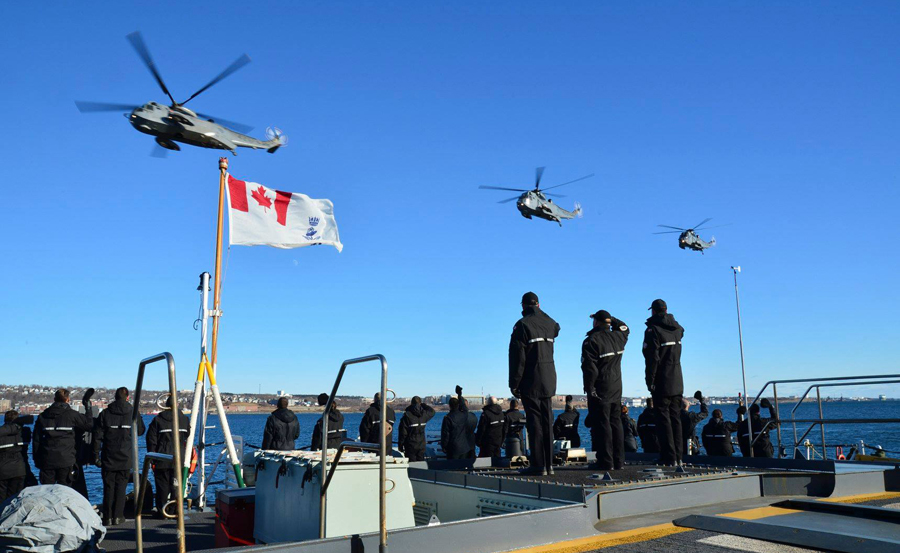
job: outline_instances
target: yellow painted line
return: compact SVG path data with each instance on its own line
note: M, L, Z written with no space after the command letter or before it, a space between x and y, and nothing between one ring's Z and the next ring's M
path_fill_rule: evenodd
M765 506L767 507L762 507L722 514L718 516L743 520L757 520L763 518L801 512L798 510L781 508L772 506Z
M672 523L667 523L624 531L604 534L591 537L513 550L517 553L580 553L627 544L648 541L679 533L691 531L693 529L676 527Z
M821 499L818 501L833 503L860 503L868 501L874 501L879 500L900 498L900 493L896 492L883 492L879 493L832 497Z

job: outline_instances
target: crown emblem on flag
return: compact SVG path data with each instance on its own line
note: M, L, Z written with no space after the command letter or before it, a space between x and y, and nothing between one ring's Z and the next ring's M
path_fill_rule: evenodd
M317 226L319 223L319 218L317 217L309 217L309 225L313 227Z

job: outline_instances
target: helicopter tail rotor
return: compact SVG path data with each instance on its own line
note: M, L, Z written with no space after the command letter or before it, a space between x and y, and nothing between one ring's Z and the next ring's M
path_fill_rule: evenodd
M272 126L267 128L265 133L269 144L272 146L266 150L270 153L274 153L279 148L287 144L288 140L287 136L277 127Z
M578 218L583 218L583 212L581 204L579 202L575 202L575 208L573 212Z

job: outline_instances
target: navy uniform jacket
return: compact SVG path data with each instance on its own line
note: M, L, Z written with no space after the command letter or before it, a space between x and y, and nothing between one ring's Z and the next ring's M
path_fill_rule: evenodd
M509 388L518 391L522 397L535 398L549 398L556 394L557 377L554 360L554 342L560 331L560 326L537 306L523 308L523 316L514 326L509 345Z

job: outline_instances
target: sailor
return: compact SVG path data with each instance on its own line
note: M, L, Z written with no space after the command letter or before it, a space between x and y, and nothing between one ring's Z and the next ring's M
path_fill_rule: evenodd
M343 427L344 421L344 416L338 409L335 402L333 403L328 415L328 432L327 449L337 449L346 436L346 431ZM322 448L322 417L316 423L312 435L311 450L319 452ZM323 407L327 404L329 397L327 393L323 393L318 396L317 401L318 405Z
M288 408L289 402L286 397L280 397L277 401L277 407L267 419L264 430L262 445L262 450L292 451L296 449L295 440L299 437L300 429L299 422L295 414Z
M425 461L426 439L425 431L427 423L434 417L435 412L432 407L424 403L419 396L414 396L410 405L406 408L399 424L399 433L398 446L400 451L411 461Z
M581 366L583 374L584 390L588 397L588 406L591 425L592 448L597 453L596 468L600 470L620 469L624 467L624 440L621 422L621 400L622 392L621 361L630 331L625 323L613 317L606 310L601 310L589 316L593 319L593 327L588 333L582 344Z
M17 494L24 488L26 474L28 469L27 464L22 455L22 450L26 443L23 436L23 427L19 420L18 411L10 410L5 413L4 423L0 428L0 503Z
M170 395L164 408L151 422L147 431L146 444L148 452L165 454L174 456L173 417L173 403ZM156 489L156 501L157 517L163 518L163 511L172 494L174 480L179 471L175 465L174 460L155 460L152 465ZM180 409L176 409L178 418L180 451L183 460L187 438L190 430L190 420L182 413Z
M579 431L579 426L580 412L572 406L573 399L573 395L567 395L564 412L557 416L553 428L554 440L568 440L573 448L581 447L581 441Z
M638 428L635 420L629 416L629 410L627 405L623 404L621 407L621 421L623 430L624 448L626 453L632 453L637 452L637 447Z
M442 421L441 436L441 445L447 459L459 459L474 458L475 432L477 424L474 414L469 412L466 400L462 397L462 390L461 386L456 386L457 397L451 397L448 403L449 411Z
M58 389L54 396L54 403L38 416L33 433L33 454L35 465L39 470L39 479L41 484L59 484L71 487L76 460L76 432L87 432L92 430L92 418L81 414L71 408L69 404L70 392L66 389Z
M554 360L554 342L560 331L559 324L541 310L538 296L531 291L522 296L522 317L514 326L509 343L509 386L513 396L521 399L526 413L526 423L531 449L529 473L540 475L552 474L552 435L553 415L551 399L556 393L557 378Z
M125 505L126 489L132 467L132 425L133 406L128 402L129 390L123 386L115 390L115 400L102 411L95 422L92 439L93 454L96 465L100 467L103 484L103 495L102 514L104 526L117 525L125 521L124 511ZM144 435L145 427L142 418L138 415L135 424L138 437Z
M708 407L699 389L694 396L699 402L700 406L700 413L690 411L690 404L688 400L683 400L683 409L681 413L681 420L683 440L683 451L685 455L690 454L699 455L699 442L695 431L697 424L708 417Z
M382 436L387 436L387 451L392 450L393 436L393 429L396 422L396 417L394 412L390 405L386 405L386 420L387 428L380 432L381 400L380 393L375 393L373 401L365 412L359 427L360 440L364 442L371 443L380 444Z
M774 456L774 448L769 437L769 430L778 424L772 403L764 397L759 403L753 403L749 408L752 430L754 439L753 452L753 457L770 458ZM750 443L746 421L743 417L745 410L742 404L738 409L738 429L739 443L743 454L747 457ZM760 414L760 406L769 409L770 418L763 418Z
M657 417L652 398L647 398L645 407L637 420L637 429L640 439L643 452L648 453L659 453L659 444L656 423Z
M723 420L723 413L719 408L712 411L712 418L704 427L701 433L703 446L708 456L732 456L734 452L731 434L739 430L738 425L733 422Z
M645 379L647 387L652 395L657 415L657 428L660 451L659 464L670 466L680 465L683 452L681 417L683 394L683 381L681 363L682 339L684 330L667 310L666 302L661 299L657 299L652 302L650 309L653 314L646 321L647 328L644 335L643 352L645 360Z
M76 448L76 461L73 471L72 488L79 492L85 499L90 499L87 487L84 470L84 465L95 465L95 458L91 444L92 438L92 430L85 432L78 432L75 434ZM93 430L94 424L94 413L92 405L91 398L95 392L94 388L88 388L85 392L82 398L82 402L84 413L91 421L91 426Z
M495 397L491 396L487 400L487 404L482 409L482 415L478 421L476 433L476 443L479 448L479 457L502 457L501 449L505 440L504 431L504 426L505 416L500 405L497 402Z
M519 405L518 400L513 398L509 401L510 408L504 414L504 428L506 457L520 456L523 454L522 443L522 429L525 424L525 419L523 414L518 408Z

